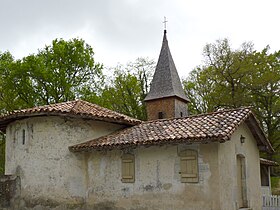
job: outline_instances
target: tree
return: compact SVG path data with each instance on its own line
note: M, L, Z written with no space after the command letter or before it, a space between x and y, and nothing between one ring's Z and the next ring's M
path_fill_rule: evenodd
M121 113L137 118L141 119L145 118L143 107L143 103L141 103L141 88L140 84L135 75L128 72L124 72L116 70L114 75L114 79L112 80L112 84L105 87L102 94L102 98L104 105L110 109L114 110Z
M255 52L253 61L254 67L251 74L247 78L247 84L246 88L250 91L251 106L252 105L257 116L261 121L263 127L267 134L268 138L271 142L275 150L278 151L280 150L280 51L273 53L269 53L269 45L260 52Z
M262 127L266 133L273 146L276 150L280 150L280 140L279 136L280 132L280 52L269 53L269 47L264 48L261 52L254 51L252 43L244 43L239 50L232 50L227 39L220 40L213 44L207 44L204 50L205 63L206 64L193 70L187 80L183 83L191 102L189 110L193 113L209 112L221 107L232 108L243 106L251 106L260 121Z
M252 61L253 45L250 43L246 43L242 44L241 48L237 50L232 50L227 39L219 40L214 44L208 44L205 46L203 54L205 58L205 65L198 67L192 71L189 78L183 82L192 102L191 108L195 113L208 112L220 107L237 107L248 104L247 98L248 92L244 85L246 82L246 78L251 72L252 64L251 59ZM197 102L199 98L200 102Z
M203 68L197 67L197 68L190 72L190 74L187 80L183 80L183 85L187 95L190 101L188 108L189 113L194 114L206 113L211 111L215 109L216 106L215 101L215 94L211 91L213 90L215 86L215 82L214 81L209 79L210 71L211 69L207 68Z
M118 66L109 70L114 72L113 73L112 77L107 80L107 83L104 88L100 90L101 94L97 95L93 93L84 94L84 99L90 101L94 102L102 106L113 110L130 116L136 118L143 120L147 119L146 110L144 99L147 93L148 92L154 69L154 61L147 58L137 58L134 62L130 62L125 66Z
M15 61L10 58L8 66L2 76L2 83L3 95L1 99L5 103L8 110L12 110L22 108L61 102L75 99L81 97L82 91L86 87L93 90L97 88L103 80L102 69L102 65L95 62L93 57L94 53L92 48L81 39L74 39L67 41L60 39L54 39L51 46L47 46L36 54L25 57L21 60Z
M0 53L0 112L5 112L9 110L12 110L13 106L13 100L16 96L16 94L13 90L14 84L11 83L13 82L8 81L12 76L11 77L11 72L14 67L15 63L14 59L10 52L3 52L5 53Z
M241 49L233 51L231 48L227 39L222 40L218 40L216 44L207 44L204 50L204 54L206 58L206 64L208 69L206 72L208 79L215 84L213 87L218 94L214 95L215 99L216 106L223 107L238 107L242 105L246 100L247 92L243 85L247 75L250 74L251 67L250 59L251 61L252 50L253 46L249 43L242 44Z
M136 79L140 82L141 92L141 101L145 101L144 100L146 96L149 91L150 85L155 69L155 61L148 58L147 58L139 57L141 58L137 58L134 62L130 62L128 65L128 67L132 73L133 74L138 78Z

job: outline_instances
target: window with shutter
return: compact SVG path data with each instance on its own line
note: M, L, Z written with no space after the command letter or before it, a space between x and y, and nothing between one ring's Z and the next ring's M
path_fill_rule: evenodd
M122 157L122 182L127 183L131 183L135 181L135 160L134 155L130 154L124 154Z
M199 179L198 174L198 158L197 151L191 150L183 150L185 151L181 151L179 155L180 157L180 166L181 182L186 183L197 183Z

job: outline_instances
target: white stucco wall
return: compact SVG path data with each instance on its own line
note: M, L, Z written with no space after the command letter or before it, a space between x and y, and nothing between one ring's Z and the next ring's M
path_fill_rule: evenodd
M68 202L66 203L79 203L84 201L86 189L87 185L85 179L84 173L86 165L83 154L73 154L68 150L68 146L83 142L112 132L123 127L115 124L93 121L59 117L52 117L37 117L29 118L11 123L7 128L5 174L19 174L21 178L21 195L29 202L42 203L47 202L47 204ZM22 144L22 130L25 129L25 145Z
M219 145L219 151L218 155L219 159L220 175L220 200L225 202L221 202L221 209L236 210L238 205L238 201L237 176L237 155L241 155L245 157L246 173L246 180L247 196L249 207L255 210L261 210L262 203L261 202L261 189L260 172L259 151L257 147L257 144L250 131L244 122L233 134L231 140L226 142ZM241 144L240 137L241 135L245 137L245 142Z
M84 153L73 153L68 150L68 146L83 142L112 132L122 127L119 125L94 121L89 121L78 119L71 119L59 117L34 117L15 122L9 125L7 129L6 154L6 174L19 174L21 178L21 195L28 201L42 204L85 203L95 209L134 210L172 210L236 210L237 190L236 169L237 165L236 154L245 156L247 181L247 195L250 207L256 210L261 210L261 199L259 157L257 145L246 125L242 124L232 136L232 140L224 143L216 143L204 144L142 147L138 147L130 150L135 156L135 183L121 183L121 156L124 151L118 150ZM181 183L180 176L180 161L179 152L186 149L198 150L199 183ZM25 128L25 145L22 144L22 132ZM240 144L240 135L245 137L245 143Z
M112 209L120 209L124 210L129 209L136 209L181 210L219 210L219 189L217 149L219 145L216 143L205 145L173 146L150 147L148 148L141 147L131 151L135 156L135 183L121 183L121 159L122 151L116 150L105 152L95 152L91 154L87 154L88 164L88 194L87 203L96 207L102 207ZM180 159L177 152L183 149L194 149L198 151L199 175L199 183L181 183L179 171L180 171Z

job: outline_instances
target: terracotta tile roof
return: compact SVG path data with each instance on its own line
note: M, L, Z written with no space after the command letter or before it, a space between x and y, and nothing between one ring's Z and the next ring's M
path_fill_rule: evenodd
M262 158L260 158L260 163L264 165L273 166L279 166L279 164L277 162L270 160Z
M0 116L0 130L4 131L7 125L12 121L28 117L35 116L51 115L52 116L66 116L84 118L104 121L122 124L127 125L135 125L140 123L141 121L119 113L113 111L85 101L81 100L74 100L76 101L71 101L60 103L42 106L14 111Z
M167 144L190 143L198 143L221 142L228 141L233 133L241 123L245 121L249 123L256 123L254 116L249 108L239 108L241 109L229 110L225 110L207 114L205 114L183 118L169 119L159 120L144 122L138 125L120 131L112 134L79 144L69 147L70 151L81 151L100 150L118 148L132 147L140 145L146 146ZM257 136L258 144L263 145L267 148L273 150L266 138L264 140L261 136ZM261 133L261 130L257 131Z

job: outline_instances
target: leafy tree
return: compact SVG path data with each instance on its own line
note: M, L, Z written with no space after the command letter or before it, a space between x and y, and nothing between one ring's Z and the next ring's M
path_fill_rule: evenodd
M183 82L191 102L190 106L190 110L193 114L204 112L209 112L221 107L232 108L243 106L250 106L252 107L269 139L276 150L280 150L280 138L279 140L280 129L279 125L280 119L280 51L273 53L269 53L269 46L260 52L254 51L252 43L244 43L239 50L232 50L227 39L220 40L213 44L207 44L204 50L205 65L198 67L192 71L188 79Z
M115 77L112 81L113 86L110 85L106 86L102 94L103 101L107 107L118 112L123 113L130 116L142 119L144 118L143 114L144 112L142 104L140 99L141 95L141 88L140 84L135 75L128 72L122 72L117 70L115 73Z
M206 113L211 111L215 109L216 106L215 101L215 96L212 91L213 90L215 86L215 82L214 81L209 79L210 69L208 68L202 68L198 67L192 71L187 79L188 80L183 80L183 85L187 95L190 101L188 108L189 113L193 114Z
M17 97L15 91L14 93L13 88L14 84L11 85L9 81L11 77L11 72L14 66L15 62L13 56L9 53L11 52L3 52L5 53L0 53L0 112L4 112L8 110L12 110L13 108L13 98L15 98Z
M5 103L8 110L12 110L16 109L66 101L81 97L82 91L85 87L89 88L93 90L97 88L103 80L102 69L102 65L95 62L93 57L94 53L92 48L81 39L74 39L67 41L60 39L54 39L51 46L47 46L36 54L30 55L21 60L15 61L13 59L9 58L10 63L6 65L7 67L3 73L1 81L2 83L3 95L1 99Z
M145 98L148 92L149 92L150 84L151 83L155 68L155 61L148 58L139 57L141 58L137 58L134 62L130 62L128 65L128 69L136 76L138 81L139 81L141 89L141 98L140 96L141 101L144 101Z
M43 71L33 71L33 78L36 78L37 83L35 86L37 92L45 93L43 100L46 104L55 102L72 100L80 96L81 89L86 86L89 86L95 89L102 81L102 65L94 62L94 53L92 48L82 40L77 39L73 39L67 42L63 40L57 40L57 39L52 42L52 46L46 46L43 50L39 51L38 58L39 58L38 62L43 69Z
M205 58L205 65L196 68L191 72L189 77L183 83L192 103L190 106L192 112L197 113L212 111L220 107L238 107L250 104L250 102L247 97L249 93L247 87L247 76L251 74L251 70L253 66L252 58L253 54L253 45L250 43L246 43L242 44L241 48L237 50L232 50L228 40L224 39L225 40L219 40L213 44L208 44L205 46L203 54Z
M258 118L260 119L264 129L273 146L276 151L280 151L280 51L273 53L269 54L269 47L267 47L260 52L255 52L253 61L254 67L251 74L247 78L247 84L246 88L250 91L250 97L251 103Z
M154 69L154 61L147 58L139 58L132 62L129 63L125 66L118 66L109 70L114 72L111 78L108 78L107 83L104 88L100 90L101 94L97 96L93 91L92 93L84 94L84 99L90 101L94 102L100 105L121 113L140 119L144 120L147 118L146 111L144 100L149 89L150 84L152 77Z
M204 69L199 71L200 75L198 79L205 83L203 85L204 91L204 95L208 102L208 111L217 107L238 107L242 105L246 101L247 89L243 85L246 79L246 77L250 72L251 66L252 44L248 43L242 44L241 49L233 51L231 48L227 39L222 40L218 40L216 44L207 44L204 49L205 63L206 65L201 68ZM208 88L208 93L207 95L204 88Z

